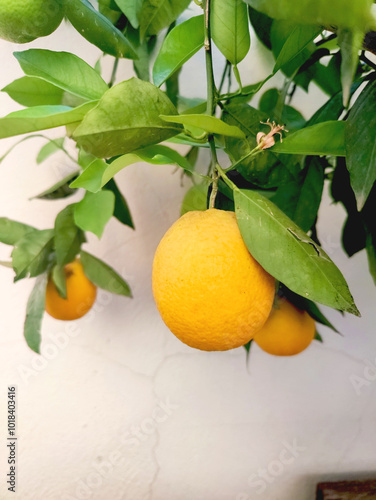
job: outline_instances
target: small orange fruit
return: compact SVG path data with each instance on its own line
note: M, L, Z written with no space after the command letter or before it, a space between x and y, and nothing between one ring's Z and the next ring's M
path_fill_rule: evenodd
M66 320L74 320L80 318L86 314L94 304L96 296L96 286L88 279L84 273L83 267L79 259L76 260L66 265L64 268L66 283L66 299L62 298L59 294L57 289L51 277L49 277L46 292L46 303L45 308L47 313L55 319Z
M203 211L192 211L185 214L170 228L162 239L156 251L153 266L153 292L157 307L164 321L173 334L183 342L191 347L207 351L223 351L241 346L248 342L265 322L270 313L275 293L275 281L250 254L242 238L234 212L211 209Z
M308 313L297 308L285 298L279 298L269 317L264 325L256 334L253 340L267 353L280 356L289 356L297 354L306 349L314 338L316 329L315 322Z

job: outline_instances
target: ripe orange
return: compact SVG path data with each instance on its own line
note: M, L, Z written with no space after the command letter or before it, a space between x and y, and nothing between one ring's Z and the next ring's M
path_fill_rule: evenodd
M46 293L46 304L45 308L48 314L56 319L65 320L75 320L85 315L90 310L94 303L96 296L96 286L85 276L81 262L79 260L75 260L64 267L66 282L66 290L67 294L65 299L60 296L54 283L51 277L49 278Z
M281 356L288 356L297 354L306 349L314 338L316 329L315 322L307 312L298 309L286 299L280 298L277 302L264 326L260 329L254 337L254 341L265 351L270 354Z
M192 211L185 214L170 228L162 239L156 251L153 266L153 292L156 303L163 320L171 331L183 342L192 347L207 351L226 350L241 346L248 342L264 323L269 315L275 295L275 281L256 261L249 252L242 238L236 219L235 213L214 209L203 211Z

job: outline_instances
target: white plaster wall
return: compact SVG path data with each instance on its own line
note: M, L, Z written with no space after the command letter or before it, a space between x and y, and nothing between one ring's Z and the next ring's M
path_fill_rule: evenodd
M135 296L133 300L100 293L93 312L71 325L44 317L42 358L29 351L22 334L25 306L32 284L25 280L13 285L11 271L0 266L0 499L45 500L90 499L101 500L313 500L316 482L331 478L376 477L376 382L363 378L368 363L376 362L375 289L369 277L364 252L348 261L338 243L344 214L340 207L334 206L326 195L318 230L327 251L344 272L363 317L359 319L325 310L344 336L319 327L326 343L315 343L297 358L270 357L254 346L248 365L243 348L223 353L204 353L183 345L166 329L157 312L151 295L151 269L154 250L166 229L178 218L181 200L190 183L172 168L141 164L128 167L116 177L129 204L137 227L135 232L112 219L100 241L91 236L86 248L108 262L128 280ZM61 177L64 171L73 167L62 154L37 167L34 160L43 140L35 139L22 144L0 165L0 214L42 228L52 227L55 216L68 202L28 200ZM18 388L18 483L16 495L6 492L6 389L14 383ZM31 46L73 51L94 65L99 52L64 25L54 35ZM271 62L254 39L251 59L241 65L245 81L256 82L268 73ZM22 73L10 52L25 49L0 41L1 88ZM192 96L203 94L201 55L197 55L183 74L182 93ZM322 97L315 90L309 98L301 92L294 103L309 115ZM0 95L1 116L18 107L4 95ZM16 140L12 139L0 141L0 157ZM131 76L131 65L124 62L119 79ZM0 244L0 260L8 259L10 248ZM354 376L362 377L366 384L356 390ZM367 370L368 379L376 379L376 371ZM104 60L105 71L109 74L111 62ZM59 138L59 129L49 134Z

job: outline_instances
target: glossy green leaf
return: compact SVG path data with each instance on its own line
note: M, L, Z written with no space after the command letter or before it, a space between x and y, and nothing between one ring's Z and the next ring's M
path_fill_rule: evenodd
M113 25L117 25L116 24L121 16L121 12L114 0L98 0L98 2L99 12L105 16L110 20Z
M202 114L184 114L186 115L169 116L161 115L161 118L166 122L182 124L189 127L193 127L209 133L217 134L235 138L245 139L245 135L238 127L229 125L217 118L213 116Z
M4 138L38 131L53 128L78 122L82 120L88 111L94 107L96 103L93 101L85 104L77 108L72 108L65 106L36 106L11 113L0 119L0 138Z
M317 305L312 301L294 293L286 287L282 287L284 296L297 307L302 310L306 310L309 314L315 321L332 329L334 332L339 333L332 323L327 319Z
M273 20L271 18L249 6L249 17L253 28L257 36L267 49L271 50L271 41L270 37Z
M350 181L356 197L358 210L362 208L367 198L376 179L376 144L369 133L376 128L376 83L375 81L368 84L356 101L351 110L346 125L345 133L346 143L347 165L350 175Z
M128 285L118 273L98 258L82 250L80 255L85 274L95 285L103 289L112 293L128 297L132 297L131 291Z
M97 235L98 238L101 238L106 225L114 213L115 197L113 193L106 190L105 190L94 193L87 192L82 200L78 203L74 205L74 221L77 226L84 231L89 231Z
M15 101L23 106L29 107L43 105L58 105L62 103L63 95L63 90L40 78L25 76L14 81L1 90L6 93Z
M306 167L298 176L279 186L275 194L271 199L274 203L302 229L306 232L310 230L316 219L322 196L324 184L324 170L317 159L317 157L314 157L308 161Z
M38 231L33 227L1 216L0 221L0 242L9 245L15 245L22 237L31 232Z
M295 177L302 168L298 164L301 158L291 155L275 155L272 148L264 151L255 157L246 159L237 166L237 171L250 182L264 188L270 188L277 187L288 178ZM246 155L257 146L257 142L256 137L259 132L269 133L270 127L259 122L266 122L268 115L252 107L245 103L226 105L223 114L223 119L227 124L236 125L246 134L247 140L241 141L231 138L226 138L226 150L234 162L237 161Z
M187 159L174 150L164 145L156 145L154 146L150 146L119 157L109 164L102 177L101 187L103 186L121 170L130 165L139 162L145 162L158 165L172 164L176 164L186 170L191 171L193 170L192 166Z
M80 243L79 230L74 221L74 209L75 205L67 205L57 216L55 220L54 233L54 245L57 263L59 266L63 266L74 260L80 249Z
M86 115L82 122L76 129L73 136L82 148L98 157L103 158L120 155L148 145L157 143L179 133L182 129L181 125L168 125L160 118L160 114L177 114L176 109L163 92L150 83L133 78L113 87L105 94L94 109Z
M102 14L94 9L90 2L86 0L64 0L65 12L66 16L78 33L91 43L96 46L104 52L115 57L124 58L135 59L137 56L132 46L121 32Z
M294 27L292 31L284 43L279 53L273 70L273 74L295 59L314 39L321 31L321 28L317 28L317 26L298 26L300 25ZM298 68L300 66L300 62L297 65Z
M345 156L345 122L330 121L321 123L308 127L302 129L287 135L283 142L279 142L271 149L275 153L295 154L314 155L322 155Z
M40 354L41 332L42 321L45 309L46 292L47 282L47 274L45 273L38 277L28 300L26 310L26 316L24 326L24 336L28 346L36 353Z
M14 54L26 75L40 78L53 85L70 93L88 100L97 100L108 90L108 86L97 72L83 60L74 54L66 52L58 52L42 49L30 49L23 52L15 52Z
M106 189L114 193L115 199L115 206L113 216L117 219L123 224L132 228L134 228L134 224L132 218L128 205L124 197L118 187L114 179L111 179L106 185Z
M27 277L25 276L35 277L42 273L47 269L49 262L49 255L51 251L54 233L50 228L46 230L28 232L16 242L12 254L12 260L13 268L16 274L15 281Z
M291 2L291 0L244 0L255 9L267 15L272 18L294 21L303 24L314 24L328 26L335 26L351 28L357 27L365 31L375 26L375 21L371 13L372 0L333 0L329 2L325 1L309 0L301 0L298 2Z
M55 265L52 270L51 275L52 280L56 287L59 294L62 298L66 299L66 276L64 271L64 267L59 265Z
M363 46L364 34L363 30L353 29L352 30L346 29L339 30L338 41L341 51L341 81L343 93L343 103L345 107L347 106L350 98L351 87L358 64L359 60L359 53Z
M232 65L236 65L244 59L248 52L250 47L250 39L247 6L242 0L215 0L212 2L211 17L211 35L215 44L224 56Z
M148 36L157 34L163 29L171 25L183 11L187 8L190 3L190 0L143 0L139 19L140 23L140 30L141 40Z
M61 199L71 196L77 191L68 187L71 181L78 176L79 172L75 171L70 174L62 179L46 190L35 196L31 199L37 198L38 199L52 200Z
M121 10L127 18L133 27L133 28L137 29L139 26L139 19L141 11L142 4L142 0L116 0L116 3Z
M184 196L181 208L181 216L190 211L202 211L207 209L208 191L208 183L201 183L203 184L198 184L191 187Z
M91 192L95 193L101 189L102 185L102 180L104 173L108 167L108 164L104 161L100 159L96 159L70 184L70 188L83 188Z
M66 137L63 137L58 139L50 140L43 146L39 152L36 160L38 165L39 164L40 164L50 157L50 156L59 151L62 150L65 138Z
M270 274L283 283L294 292L306 298L337 309L347 311L357 315L359 314L344 278L339 270L324 251L314 242L290 219L275 205L257 192L236 190L234 193L236 214L240 230L244 240L251 254Z
M200 15L189 19L173 28L168 34L164 40L153 67L153 80L155 85L159 87L200 49L204 46L204 16Z

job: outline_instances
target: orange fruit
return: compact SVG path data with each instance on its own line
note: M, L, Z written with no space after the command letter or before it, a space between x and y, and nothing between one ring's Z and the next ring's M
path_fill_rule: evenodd
M182 216L167 232L162 239L156 251L153 264L152 284L155 301L162 318L170 330L183 342L192 347L207 351L223 351L241 346L248 342L264 323L269 315L273 303L275 291L275 280L258 263L250 254L242 238L236 219L235 213L214 209L203 211L191 211Z
M279 298L268 319L262 328L256 334L253 340L267 353L280 356L289 356L297 354L301 352L307 348L314 338L316 330L315 322L308 313L297 308L285 298Z
M39 37L47 36L57 29L63 19L63 11L62 0L0 0L0 38L16 43L27 43Z
M45 308L47 313L55 319L66 320L74 320L82 317L89 311L95 302L96 294L96 286L85 276L82 263L78 259L64 266L66 285L66 299L62 298L59 294L57 289L51 277L49 277L46 292L46 303Z

